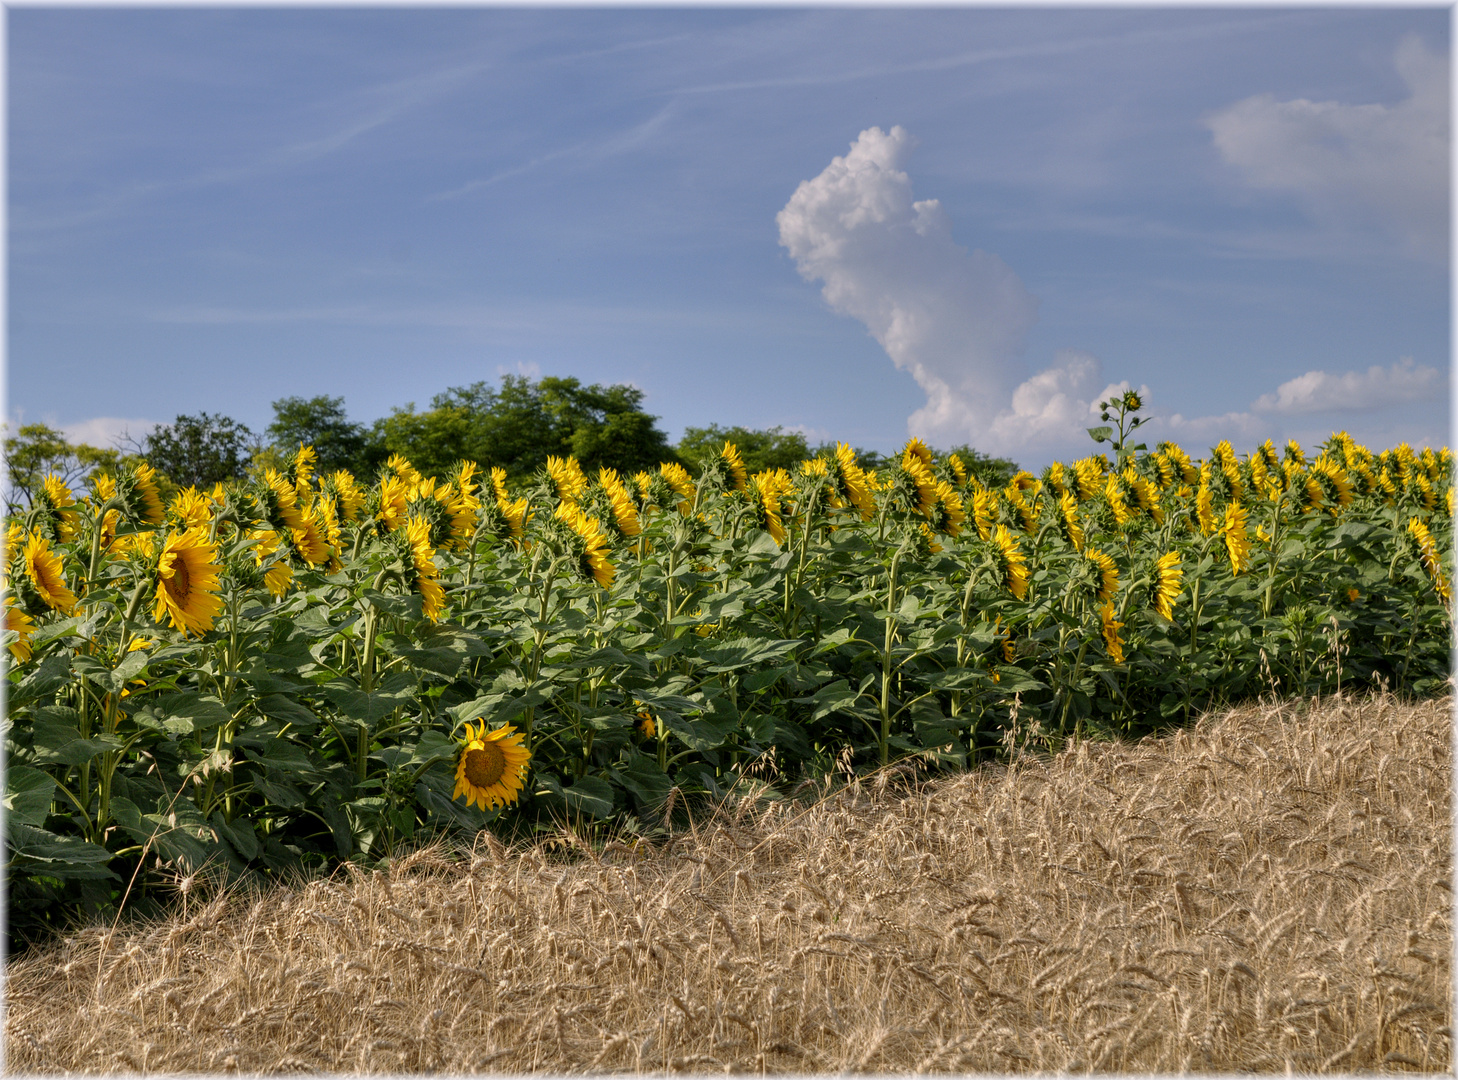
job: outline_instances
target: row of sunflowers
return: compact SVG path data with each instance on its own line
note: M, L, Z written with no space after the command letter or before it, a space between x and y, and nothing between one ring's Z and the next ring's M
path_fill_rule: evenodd
M790 469L749 473L731 443L694 475L676 463L630 476L554 457L533 481L512 491L502 471L463 461L447 477L425 477L398 456L372 481L316 470L313 450L301 446L287 470L166 499L145 463L94 479L84 494L53 477L7 533L4 640L9 651L6 796L12 920L24 927L159 895L159 873L264 871L376 858L425 831L547 827L566 818L609 820L626 832L653 829L674 800L746 783L779 783L914 755L932 767L961 767L984 756L1094 734L1143 734L1217 703L1262 693L1301 694L1348 686L1434 693L1449 677L1453 471L1451 453L1401 446L1375 454L1340 432L1310 455L1295 443L1238 454L1224 441L1199 461L1171 443L1057 464L994 490L913 438L887 469L863 470L847 445Z

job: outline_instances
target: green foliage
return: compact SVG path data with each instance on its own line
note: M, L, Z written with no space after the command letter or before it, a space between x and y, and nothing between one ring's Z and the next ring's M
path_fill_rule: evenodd
M803 460L814 456L800 432L786 432L779 426L761 430L753 430L738 426L727 428L712 424L707 427L688 427L674 449L686 465L698 469L730 441L735 445L747 470L752 473L770 469L795 469Z
M217 483L237 479L245 475L255 448L255 438L249 428L225 416L202 412L196 415L178 415L171 425L158 425L143 439L139 456L178 487L209 488Z
M445 476L457 461L464 459L504 468L514 481L531 475L544 465L548 456L575 456L589 473L606 466L625 472L655 468L660 461L676 460L665 436L656 426L656 419L642 410L643 391L627 385L582 385L577 379L548 377L536 382L521 376L504 376L499 390L483 382L449 389L432 400L430 411L416 412L412 403L375 423L372 435L389 453L405 456L425 475Z
M324 473L342 469L361 477L371 476L387 456L381 447L372 442L365 426L347 420L343 397L321 395L307 399L291 396L273 402L274 419L265 430L277 458L287 461L303 444L314 448L318 469Z
M118 468L123 456L120 450L68 443L63 433L43 424L22 425L15 433L5 437L7 480L6 504L11 513L19 513L31 505L47 475L55 475L72 487L95 471L110 472Z
M1321 460L1347 468L1357 489L1315 502L1316 465L1273 468L1266 457L1221 457L1222 493L1204 506L1164 455L1133 455L1121 482L1150 496L1147 509L1119 499L1109 476L1078 504L1075 534L1054 479L1011 496L968 484L924 513L914 508L918 473L892 466L868 482L832 463L795 471L789 491L740 493L724 474L701 473L689 498L650 486L632 492L640 526L604 540L614 571L610 588L593 584L582 534L567 526L547 485L518 488L532 511L526 537L514 540L490 491L406 484L399 506L434 530L425 552L411 545L409 525L387 525L384 486L371 489L353 520L315 476L293 477L308 522L336 521L330 554L311 566L287 535L268 551L257 540L277 510L277 495L236 484L215 514L220 609L207 634L187 636L155 621L159 542L100 543L110 503L82 502L71 539L54 545L79 604L73 613L45 610L23 589L34 632L8 624L7 849L12 934L39 935L75 916L166 895L169 877L194 873L287 875L294 868L372 862L427 835L559 829L561 822L604 821L627 831L661 819L669 797L719 796L749 771L788 788L844 759L861 769L909 755L951 769L1019 745L1052 748L1080 735L1142 735L1218 704L1259 694L1302 695L1377 685L1419 695L1440 692L1449 679L1452 457L1393 454L1379 460L1333 440ZM514 725L533 754L520 803L485 812L454 797L456 753L465 724ZM1181 571L1169 618L1158 612L1161 557ZM1119 575L1106 604L1096 593L1107 584L1088 551L1105 554ZM427 582L443 588L444 612L427 618ZM768 532L764 499L774 501L783 540ZM863 514L849 494L859 483L872 493ZM609 507L611 499L590 487L580 504ZM130 516L115 525L120 537L143 528Z

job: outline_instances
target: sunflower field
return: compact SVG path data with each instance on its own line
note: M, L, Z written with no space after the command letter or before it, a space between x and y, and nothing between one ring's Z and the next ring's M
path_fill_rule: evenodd
M1198 460L1171 443L1129 448L1124 411L1122 403L1113 459L1103 452L985 489L953 454L940 458L914 438L887 469L863 471L847 446L788 470L748 474L730 443L694 476L677 464L627 477L555 457L530 484L509 490L503 471L463 461L447 476L425 477L397 456L373 480L315 470L311 448L301 447L287 470L165 500L145 463L94 478L84 494L53 478L6 535L6 850L12 935L32 936L75 916L158 902L196 873L284 872L375 860L428 834L527 831L600 821L620 836L653 831L683 801L749 784L787 791L803 779L915 757L927 768L955 768L1023 746L1052 748L1073 737L1140 734L1181 722L1217 701L1382 686L1416 695L1438 693L1450 676L1453 461L1448 449L1370 451L1339 432L1310 455L1293 443L1238 453L1224 441Z

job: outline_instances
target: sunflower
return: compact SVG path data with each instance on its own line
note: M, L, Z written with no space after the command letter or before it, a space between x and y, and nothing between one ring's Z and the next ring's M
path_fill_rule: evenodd
M859 510L864 520L869 520L874 514L874 502L865 472L861 469L856 460L854 451L849 445L842 442L837 444L834 456L834 461L836 476L835 481L840 495Z
M1110 473L1105 484L1104 492L1106 501L1113 514L1116 524L1121 525L1130 520L1134 514L1128 504L1126 485L1122 477L1115 473Z
M164 543L157 566L156 597L153 619L161 625L166 617L175 629L202 634L211 629L223 606L222 599L218 596L220 567L217 563L216 546L209 542L206 528L194 528L183 532L171 532Z
M1068 471L1061 462L1055 461L1044 471L1043 478L1046 484L1054 490L1060 497L1070 491L1070 481Z
M752 476L746 490L751 501L752 515L759 527L769 532L776 544L783 546L787 536L782 519L782 498L793 486L787 472L780 469L763 471Z
M302 444L292 459L289 475L300 498L304 500L311 489L317 462L317 456L312 446Z
M392 474L403 482L407 487L418 483L423 479L421 475L406 458L399 454L394 454L386 463L386 469Z
M564 502L577 502L587 487L588 483L575 457L560 458L553 456L548 456L546 464L546 469L556 487L559 499Z
M1178 552L1172 551L1159 557L1155 564L1153 576L1154 609L1167 620L1172 618L1174 604L1181 592L1181 584L1183 572L1179 565L1180 559Z
M274 529L304 529L304 520L298 504L298 493L289 480L273 468L267 468L257 490L264 517Z
M147 463L138 463L124 474L122 484L127 500L127 508L131 517L144 524L159 525L164 521L164 512L156 480L155 470Z
M45 524L41 527L58 542L68 542L74 537L77 521L74 495L62 479L53 473L45 477L36 504L37 509L44 508Z
M525 776L531 757L530 751L523 744L524 735L508 725L488 731L483 718L477 728L468 721L457 753L456 780L452 800L465 795L467 808L477 804L483 810L506 806L517 801L524 784Z
M936 486L937 500L928 516L931 527L935 530L954 538L958 537L966 517L963 501L949 481L939 480Z
M1218 523L1213 511L1213 498L1211 490L1206 483L1202 483L1196 496L1196 506L1197 518L1202 534L1209 535L1216 531Z
M1092 498L1104 484L1104 464L1097 458L1083 458L1082 461L1073 462L1073 481L1076 485L1080 503L1087 498Z
M1157 524L1163 522L1163 512L1158 503L1158 492L1156 487L1129 467L1125 470L1124 478L1135 497L1141 510L1149 515Z
M403 539L408 548L409 564L406 571L410 586L422 596L422 614L426 618L437 622L444 607L444 591L438 580L438 568L434 560L435 550L430 541L430 524L423 517L406 518Z
M695 489L693 481L683 466L676 463L661 463L659 472L671 488L681 499L679 506L680 511L686 514L692 510L692 504L695 497Z
M523 540L524 536L525 525L529 517L528 512L529 501L525 496L513 501L508 501L502 498L498 498L497 507L506 520L510 538L519 543Z
M1222 531L1231 562L1233 575L1237 575L1250 568L1250 540L1247 530L1247 511L1237 504L1233 503L1227 507Z
M1284 462L1296 465L1299 468L1306 468L1306 457L1299 443L1293 439L1286 443L1284 454Z
M610 588L615 580L615 569L607 556L607 543L598 520L587 516L575 504L564 502L559 504L554 514L555 519L566 523L579 541L574 546L574 568L582 579L596 582L601 588Z
M20 607L15 602L13 594L7 594L4 603L5 610L4 629L17 634L17 640L10 644L9 650L16 661L25 662L31 658L32 650L29 641L35 628L32 618Z
M1011 534L1005 525L998 525L992 536L992 542L997 560L1003 575L1004 583L1017 599L1021 600L1025 597L1028 587L1029 574L1025 564L1025 558Z
M918 531L913 537L918 555L923 558L940 552L944 549L937 540L931 526L926 522L920 522Z
M918 438L913 437L906 444L903 451L903 458L907 455L915 456L925 466L930 469L932 465L932 455L930 450L923 441Z
M652 739L656 737L657 727L653 714L645 706L636 713L638 721L635 725L636 730L644 739ZM643 702L634 700L634 704L642 706Z
M998 497L996 492L984 489L973 492L973 514L974 522L980 538L984 541L989 540L998 515Z
M609 468L600 468L598 475L598 483L606 494L611 511L613 523L619 532L625 537L635 537L641 533L641 525L636 507L631 496L623 484L616 470Z
M65 583L60 555L50 550L50 541L34 529L27 538L22 551L22 557L25 575L40 600L48 607L68 615L75 607L76 599Z
M340 521L353 522L358 518L366 499L366 492L360 488L354 476L346 470L341 469L328 474L321 488L335 494Z
M1166 441L1158 444L1157 448L1179 471L1181 480L1186 484L1194 484L1198 476L1198 472L1185 451L1177 444Z
M1076 551L1082 551L1085 539L1084 531L1078 519L1078 503L1071 491L1064 490L1058 499L1057 519L1064 536L1073 546Z
M1123 644L1118 632L1125 626L1115 618L1114 608L1111 602L1105 602L1100 609L1101 627L1107 653L1111 661L1116 664L1124 663Z
M953 452L948 455L946 461L958 485L961 486L966 484L968 479L968 474L965 465L957 454Z
M191 486L175 494L168 508L169 515L183 530L211 525L214 503L208 495Z
M1176 466L1173 460L1163 451L1157 451L1152 457L1156 473L1158 485L1164 491L1174 485L1177 478L1176 471Z
M733 443L726 441L720 455L724 460L731 488L736 491L744 490L748 474L741 456Z
M1085 552L1085 556L1097 566L1100 575L1097 596L1098 600L1105 603L1111 601L1117 589L1119 573L1114 559L1106 553L1090 548Z
M1444 571L1437 545L1425 524L1417 517L1412 517L1409 522L1408 531L1413 537L1418 546L1422 563L1433 580L1435 589L1445 604L1451 599L1451 589L1447 576Z
M334 553L327 540L325 530L312 512L302 515L302 526L289 529L287 533L294 551L306 562L311 565L320 565L329 561Z
M936 480L929 463L929 453L919 439L911 439L900 458L900 470L893 482L893 489L899 498L900 508L905 512L914 512L925 516L929 514L937 499Z
M275 598L282 598L288 591L292 583L294 575L292 567L285 561L274 561L264 573L264 584ZM278 552L280 541L278 533L273 530L263 530L250 534L256 542L254 546L255 562L256 567L260 568Z
M1318 483L1322 490L1323 500L1333 515L1339 513L1340 509L1350 504L1353 498L1351 482L1346 472L1330 457L1323 455L1312 464L1310 470L1311 477Z

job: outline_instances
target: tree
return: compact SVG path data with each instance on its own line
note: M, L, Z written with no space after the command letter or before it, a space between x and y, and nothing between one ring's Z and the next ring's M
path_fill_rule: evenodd
M363 425L348 421L344 407L344 398L321 395L308 399L292 396L272 402L275 419L265 430L272 446L280 458L289 459L301 445L312 446L316 454L317 469L322 473L345 468L359 477L371 475L384 456Z
M255 436L247 427L227 417L201 412L195 416L179 415L171 425L158 425L141 442L139 456L180 487L203 487L244 476L256 446Z
M786 432L780 426L759 430L748 429L741 426L725 428L712 424L706 427L688 427L675 449L685 463L698 467L708 458L722 449L725 442L733 442L750 473L776 468L793 469L802 461L813 456L802 433Z
M121 451L113 448L102 449L85 444L70 444L62 432L41 424L22 425L14 435L7 435L4 442L7 468L7 488L5 499L9 512L14 513L28 509L47 475L56 475L73 489L95 471L115 471L122 459Z
M524 377L507 375L498 390L483 382L449 389L432 400L430 411L416 412L413 403L376 422L372 433L387 454L400 453L424 474L444 475L461 458L504 468L512 479L524 478L546 463L547 456L576 456L587 472L608 466L624 472L655 468L660 462L678 460L654 416L642 411L643 391L627 385L582 385L577 378L542 378L538 383Z

